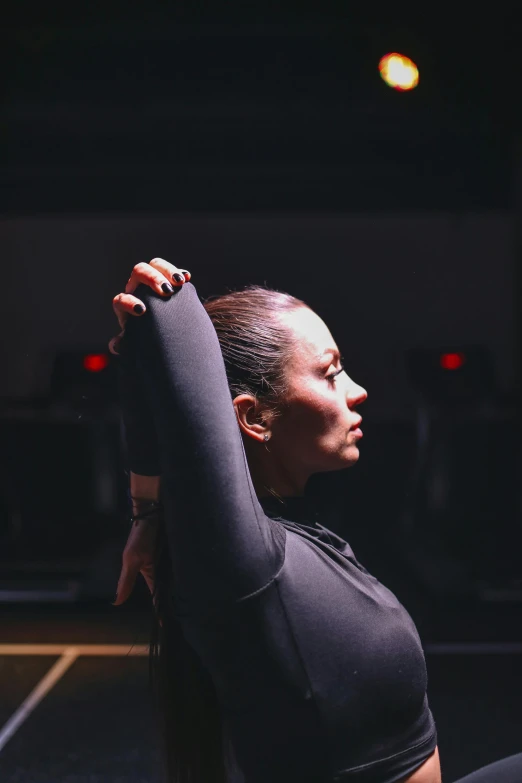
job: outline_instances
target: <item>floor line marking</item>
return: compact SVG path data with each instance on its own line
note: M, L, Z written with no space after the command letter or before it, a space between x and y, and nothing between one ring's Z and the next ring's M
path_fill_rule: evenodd
M0 655L35 656L59 656L74 646L80 656L123 657L148 656L149 650L149 645L138 645L129 643L127 644L0 644ZM522 643L469 642L450 642L448 643L425 643L424 648L425 653L434 655L445 654L522 654Z
M33 690L16 711L8 720L0 731L0 752L18 729L47 694L63 676L79 656L78 650L73 647L66 648L62 655L53 665L36 686Z
M128 644L106 644L108 645L99 644L0 644L0 655L20 655L45 656L61 655L73 646L80 656L119 656L123 657L138 656L144 656L148 655L149 645L138 645L130 643Z

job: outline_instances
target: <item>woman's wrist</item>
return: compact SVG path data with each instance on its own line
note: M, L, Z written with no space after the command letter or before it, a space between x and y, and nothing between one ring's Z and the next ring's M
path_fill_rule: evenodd
M150 522L154 523L161 521L162 504L157 500L152 500L145 498L140 498L131 496L133 513L132 514L130 520L132 524L143 520L149 523Z
M138 474L131 472L129 485L131 498L136 498L146 500L159 500L160 492L160 484L161 478L159 475L155 476L147 476Z
M160 476L144 476L130 472L130 496L132 507L132 514L131 519L133 522L142 519L147 519L153 521L159 518L161 510L161 505L159 500L160 490Z

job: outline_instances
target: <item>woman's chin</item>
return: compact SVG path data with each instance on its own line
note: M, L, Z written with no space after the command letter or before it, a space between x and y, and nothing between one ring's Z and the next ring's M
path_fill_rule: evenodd
M329 471L343 470L353 466L358 462L360 454L358 448L353 446L352 445L336 456L334 463L330 463L328 468L325 467L324 470Z
M346 468L354 464L359 460L360 454L358 447L352 444L350 444L346 450L344 456L344 461Z
M345 448L329 456L325 455L319 466L318 464L313 472L331 472L346 469L354 465L358 462L360 454L358 448L352 444L348 444Z

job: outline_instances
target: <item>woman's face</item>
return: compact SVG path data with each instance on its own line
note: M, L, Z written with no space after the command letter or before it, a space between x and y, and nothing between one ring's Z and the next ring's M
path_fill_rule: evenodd
M282 415L273 421L271 441L269 447L282 465L299 467L306 474L337 470L353 465L359 458L358 442L361 436L356 430L361 418L355 408L367 399L367 391L354 382L342 369L340 352L327 326L318 315L308 308L300 308L283 315L283 321L290 328L295 340L296 350L287 361L285 369L288 386L288 391Z

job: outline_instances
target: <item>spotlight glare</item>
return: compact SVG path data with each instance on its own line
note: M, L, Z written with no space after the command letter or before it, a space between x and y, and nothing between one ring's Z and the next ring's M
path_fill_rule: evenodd
M379 71L382 78L388 86L400 91L407 91L416 87L419 81L419 73L416 65L411 59L398 53L389 53L381 58L379 65Z

